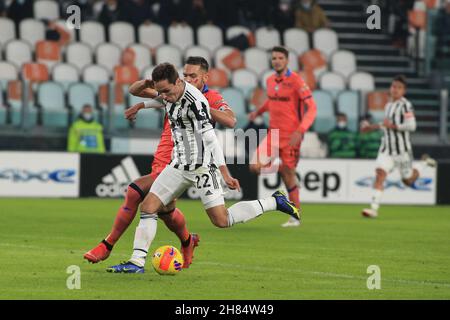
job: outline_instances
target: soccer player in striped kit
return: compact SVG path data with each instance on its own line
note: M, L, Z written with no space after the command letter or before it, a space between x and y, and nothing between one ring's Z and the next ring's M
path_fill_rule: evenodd
M365 217L373 218L378 216L378 210L380 206L380 202L384 188L384 183L388 174L395 169L399 169L403 183L408 186L413 186L414 182L418 179L420 174L418 169L412 166L413 157L410 133L416 131L416 121L412 104L405 97L407 85L406 78L400 75L394 78L391 84L390 90L391 100L385 105L385 118L382 124L376 124L363 126L361 130L365 132L382 129L384 133L376 161L376 177L371 204L371 208L363 209L362 214ZM436 161L425 154L422 158L424 165L432 166L436 166Z

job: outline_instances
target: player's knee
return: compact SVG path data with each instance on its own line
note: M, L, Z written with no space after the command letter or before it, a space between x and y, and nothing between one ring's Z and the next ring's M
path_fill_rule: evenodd
M228 222L228 218L226 217L218 217L211 220L214 226L218 227L219 228L227 228L229 227Z
M384 179L386 177L386 173L383 169L377 168L376 171L376 175L377 179Z

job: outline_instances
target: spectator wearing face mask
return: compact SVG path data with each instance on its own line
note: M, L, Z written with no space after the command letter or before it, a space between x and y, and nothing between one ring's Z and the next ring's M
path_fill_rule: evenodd
M346 115L342 113L338 113L336 117L336 126L333 130L328 133L328 139L329 157L334 158L356 158L357 142L357 137L356 133L349 130L347 124L348 124Z
M314 32L315 30L329 26L329 22L322 8L313 0L301 0L297 7L295 11L295 27L301 28L305 30L310 33Z
M95 120L93 109L91 105L84 105L78 119L70 126L68 137L68 152L91 153L105 153L105 149L103 131L103 126Z

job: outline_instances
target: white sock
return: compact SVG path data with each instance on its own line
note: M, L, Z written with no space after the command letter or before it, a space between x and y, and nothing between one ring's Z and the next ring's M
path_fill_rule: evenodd
M157 214L152 214L141 212L141 216L139 224L136 228L134 242L133 247L134 249L130 261L139 266L144 267L146 260L147 254L152 241L155 237L157 229Z
M374 189L374 192L372 198L371 208L376 211L378 211L380 205L379 205L382 195L383 191L378 189Z
M264 212L276 210L276 202L274 197L269 197L269 198L251 201L245 201L239 202L231 206L228 210L228 226L230 227L235 224L239 223L243 223L255 218L259 216Z

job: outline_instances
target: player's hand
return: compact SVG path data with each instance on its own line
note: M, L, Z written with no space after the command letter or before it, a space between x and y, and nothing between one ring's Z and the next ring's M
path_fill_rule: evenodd
M397 129L397 126L394 124L388 119L384 119L383 125L387 128L390 129Z
M256 111L254 111L248 114L248 119L253 122L257 116L257 115Z
M137 103L139 104L134 105L131 107L126 109L124 113L126 119L132 121L134 121L138 112L141 108L141 103Z
M303 134L301 132L297 131L295 131L291 136L289 144L291 147L295 147L299 146L301 141L303 137Z
M229 189L234 190L236 190L240 192L240 184L238 180L230 176L226 177L224 177L224 180Z
M150 79L146 79L145 82L145 87L147 88L154 89L154 81Z

